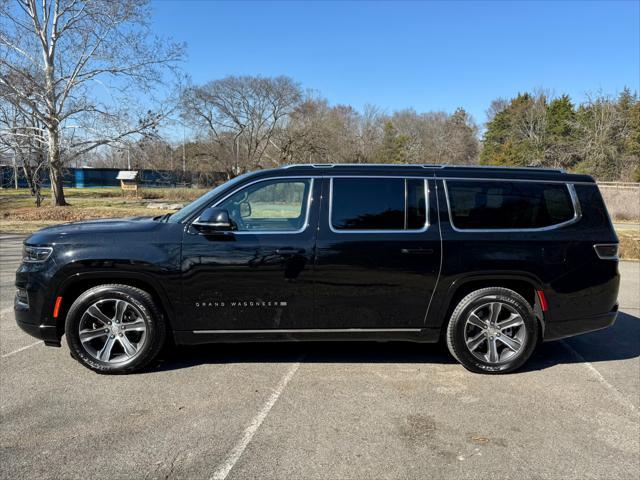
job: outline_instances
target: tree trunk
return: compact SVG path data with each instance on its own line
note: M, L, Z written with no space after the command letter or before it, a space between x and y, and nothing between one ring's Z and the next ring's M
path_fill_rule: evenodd
M64 206L68 205L65 199L63 188L63 178L59 139L57 128L48 129L48 145L49 169L51 186L52 200L52 206Z
M16 155L15 150L14 153L13 160L14 180L14 187L17 191L18 187L18 169Z

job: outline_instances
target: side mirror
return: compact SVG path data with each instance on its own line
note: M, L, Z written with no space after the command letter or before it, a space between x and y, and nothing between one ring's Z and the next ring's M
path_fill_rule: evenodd
M230 231L233 229L233 225L231 221L227 210L213 207L211 207L202 212L200 216L194 221L192 225L200 230L219 231Z

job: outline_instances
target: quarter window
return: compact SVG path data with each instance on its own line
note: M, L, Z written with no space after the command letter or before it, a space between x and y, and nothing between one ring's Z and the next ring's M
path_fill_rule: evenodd
M425 181L421 179L387 178L333 178L332 183L332 193L331 224L334 229L360 231L365 230L419 230L425 228L427 221L427 213L425 189Z
M576 214L567 185L556 183L519 182L497 181L447 180L446 183L452 223L458 229L533 229L553 226L572 220Z
M227 210L230 218L238 231L296 231L302 229L305 225L307 214L309 193L312 183L312 179L281 179L261 182L251 185L234 194L217 206Z

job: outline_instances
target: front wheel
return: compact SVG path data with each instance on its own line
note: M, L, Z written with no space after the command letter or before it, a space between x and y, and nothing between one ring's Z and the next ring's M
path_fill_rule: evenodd
M165 341L166 329L163 317L149 294L141 289L125 285L108 284L91 288L79 296L72 305L66 318L65 331L72 356L85 366L99 373L111 374L118 373L130 373L141 370L157 356Z
M516 370L526 362L533 352L538 340L538 330L535 317L529 303L515 291L500 287L491 287L477 290L464 297L456 307L451 317L447 330L447 345L451 354L468 370L479 373L506 373Z

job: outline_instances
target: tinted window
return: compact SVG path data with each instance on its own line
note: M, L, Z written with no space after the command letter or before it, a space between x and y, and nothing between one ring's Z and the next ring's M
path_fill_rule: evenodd
M563 184L554 184L500 181L455 181L447 180L447 189L454 227L464 229L526 229L547 227L570 220L574 217L574 208L567 186Z
M406 221L405 227L408 229L422 229L425 225L427 220L426 215L425 180L417 179L407 179L406 182L407 198Z
M331 221L333 228L345 230L388 230L421 229L426 225L426 205L424 180L420 179L386 178L333 178L333 193Z
M260 182L242 189L221 203L219 207L227 210L231 219L238 231L294 231L302 228L306 219L307 201L311 183L311 179L286 179Z

